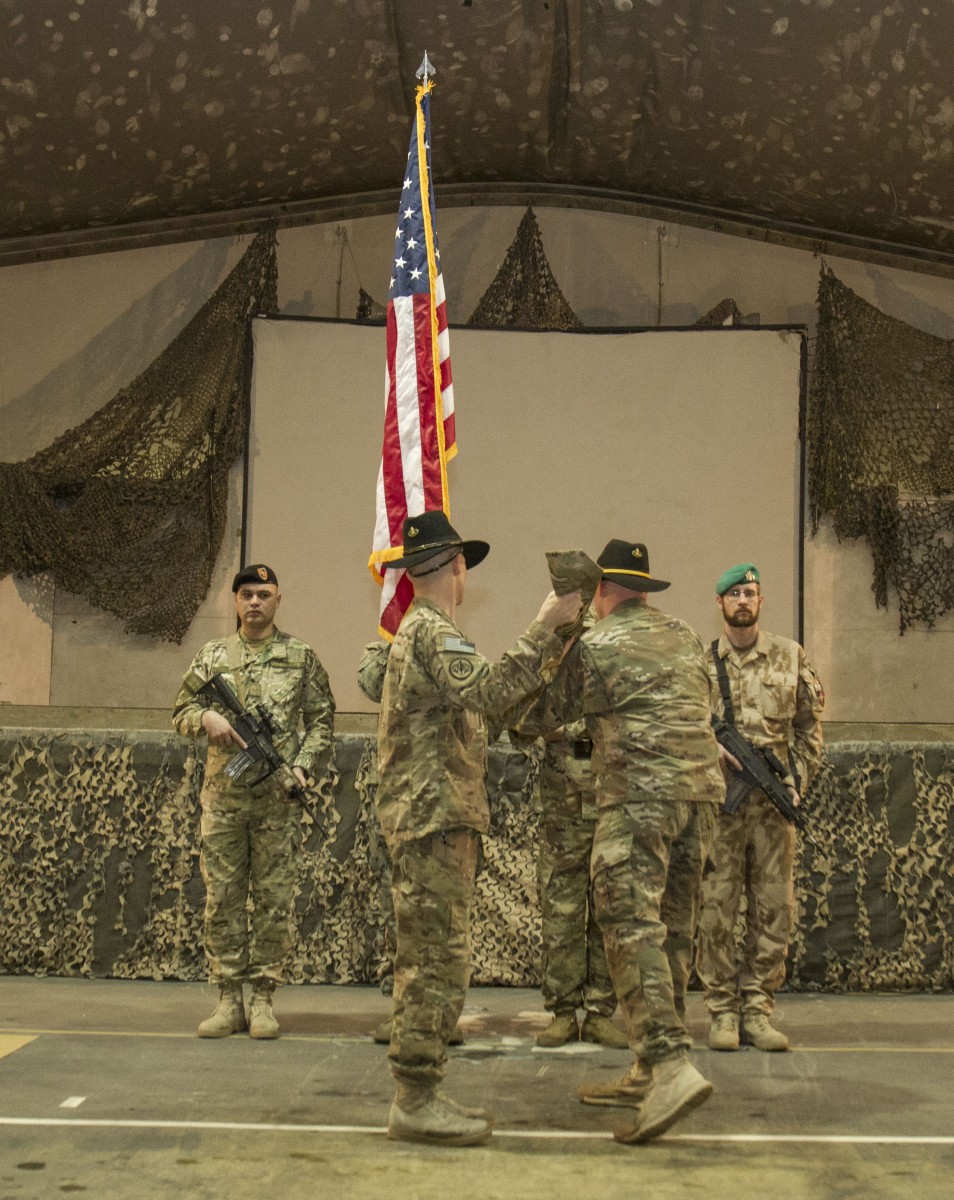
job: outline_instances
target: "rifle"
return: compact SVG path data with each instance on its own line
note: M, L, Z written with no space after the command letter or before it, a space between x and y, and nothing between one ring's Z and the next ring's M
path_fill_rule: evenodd
M258 716L243 708L236 695L222 673L218 673L199 689L196 694L211 702L217 699L232 715L232 725L248 747L232 757L224 769L224 774L238 782L256 763L262 763L262 768L255 778L242 781L251 788L273 775L289 800L303 800L304 790L291 768L278 751L273 739L281 732L274 719L263 705L258 705Z
M785 819L799 830L807 841L817 849L822 849L809 832L805 817L792 802L789 788L781 781L789 772L771 749L753 747L735 727L713 715L711 719L712 728L720 745L740 762L742 769L738 772L731 768L724 810L731 814L739 809L752 788L759 787Z

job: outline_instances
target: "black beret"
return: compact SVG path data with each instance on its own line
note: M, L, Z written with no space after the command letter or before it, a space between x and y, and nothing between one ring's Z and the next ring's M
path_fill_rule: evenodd
M264 564L251 564L241 569L235 576L232 583L232 592L236 593L241 585L247 583L263 583L274 584L277 588L278 584L277 577L272 569Z

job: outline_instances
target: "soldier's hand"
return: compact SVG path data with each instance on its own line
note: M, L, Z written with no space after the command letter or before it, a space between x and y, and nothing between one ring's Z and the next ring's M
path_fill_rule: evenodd
M792 803L794 807L799 807L801 803L801 798L799 793L792 785L786 785L791 797Z
M292 770L298 782L303 790L308 790L308 779L303 769L296 765Z
M202 726L207 734L209 742L216 745L225 746L232 744L238 745L241 749L246 749L247 745L225 717L211 709L206 709L202 716Z
M553 590L548 594L537 616L537 620L554 631L558 626L572 623L579 613L582 606L582 593L578 590L558 597Z
M724 747L720 743L718 746L720 759L723 763L727 763L734 771L738 772L742 771L742 763Z

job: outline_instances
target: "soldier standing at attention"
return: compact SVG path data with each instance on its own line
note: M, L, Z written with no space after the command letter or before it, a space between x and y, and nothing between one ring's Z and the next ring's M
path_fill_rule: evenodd
M596 825L595 783L591 763L593 744L583 719L564 725L539 727L530 719L510 730L510 741L518 747L532 742L539 733L544 746L536 790L539 824L537 879L541 914L542 996L545 1009L552 1014L551 1023L535 1037L538 1046L552 1048L580 1040L620 1049L629 1048L629 1038L610 1020L618 1004L607 965L602 933L595 918L590 880L590 861ZM583 627L591 627L596 617L590 608ZM582 1028L577 1024L577 1009L584 1010Z
M266 708L280 729L274 743L303 788L332 750L335 706L327 675L311 647L275 628L275 617L281 598L275 573L265 564L253 564L236 573L232 587L239 624L237 634L208 642L194 658L175 703L173 725L180 734L194 738L205 732L209 745L202 795L200 866L206 888L204 943L212 982L219 985L220 999L212 1015L198 1026L198 1037L216 1038L247 1030L253 1038L272 1039L280 1033L270 1005L274 988L283 981L283 961L290 947L290 917L300 841L300 801L289 799L274 777L250 787L223 774L228 763L246 745L225 715L196 694L214 676L222 671L244 709ZM245 981L252 985L250 1012L246 1018L242 989ZM246 912L250 897L255 911Z
M713 867L704 880L697 967L712 1020L707 1043L714 1050L738 1050L741 1039L763 1051L785 1051L789 1039L770 1023L776 992L783 982L794 911L793 874L796 832L759 789L753 789L734 814L719 813L712 855ZM786 781L796 806L822 761L822 732L819 718L824 706L824 691L800 644L760 630L759 617L763 600L758 569L749 562L729 568L716 583L717 601L724 619L724 633L706 652L715 713L737 729L753 746L768 748L791 769ZM746 936L740 959L733 935L743 888L747 899ZM723 751L727 778L740 765Z
M701 641L686 623L647 604L647 593L668 589L669 583L652 577L646 545L613 539L597 560L603 572L593 603L599 621L571 647L547 694L547 704L567 721L583 717L594 744L593 767L596 783L597 819L591 862L595 915L603 933L611 979L628 1024L636 1058L629 1072L616 1082L584 1084L578 1093L584 1102L636 1108L635 1120L613 1133L618 1142L637 1143L655 1137L710 1096L713 1088L689 1062L690 1037L682 1017L703 868L709 849L716 810L724 796L718 749L710 724L709 684Z
M576 617L582 601L579 592L561 598L549 593L535 621L500 662L492 664L480 656L455 624L457 606L463 601L467 570L482 562L489 549L487 542L462 540L439 509L406 519L403 530L403 557L387 566L407 569L416 593L392 643L383 684L378 740L377 814L390 852L397 935L392 1033L388 1056L398 1089L390 1110L388 1134L392 1139L459 1146L482 1143L492 1134L492 1118L484 1111L464 1108L437 1091L446 1070L446 1047L461 1012L471 974L470 918L481 834L489 829L489 810L485 785L486 715L498 717L541 686L540 667L562 649L554 629Z

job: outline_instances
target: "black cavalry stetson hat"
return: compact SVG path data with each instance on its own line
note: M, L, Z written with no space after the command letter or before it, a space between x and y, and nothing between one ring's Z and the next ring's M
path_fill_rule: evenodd
M638 592L652 592L665 590L670 587L670 582L654 579L650 573L649 558L646 546L641 543L630 543L617 539L612 539L607 544L597 561L602 570L602 577L614 583Z
M388 568L412 568L456 547L463 553L467 567L472 568L481 562L489 551L489 544L479 540L464 540L451 525L443 510L430 510L416 516L405 518L402 531L403 556L399 559L385 563Z

